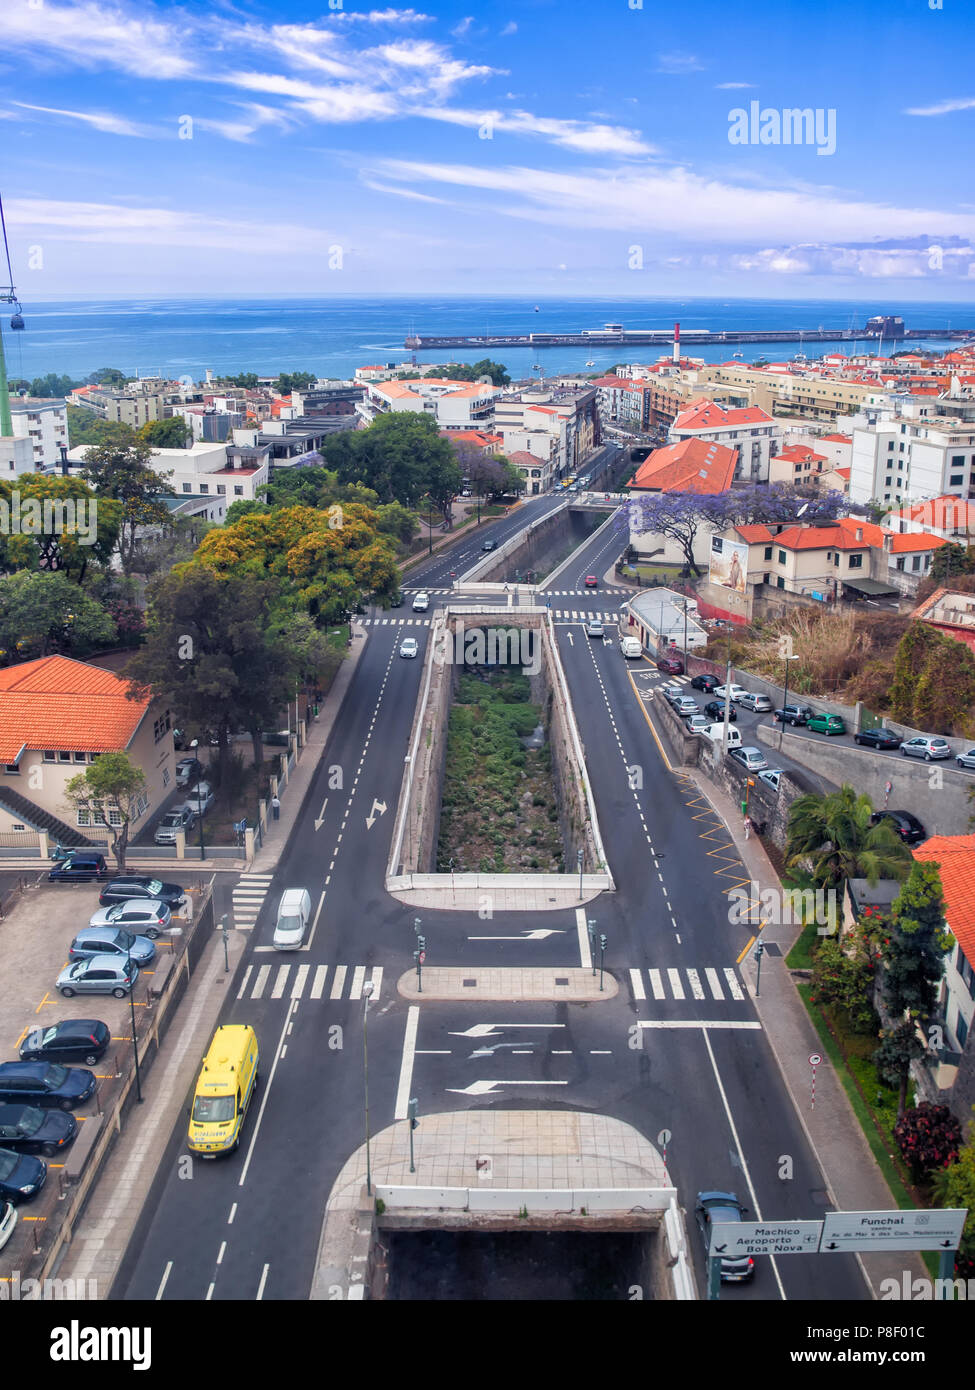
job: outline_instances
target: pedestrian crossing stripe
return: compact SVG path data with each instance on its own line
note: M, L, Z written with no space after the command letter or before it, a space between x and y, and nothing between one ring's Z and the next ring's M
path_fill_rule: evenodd
M534 589L537 595L558 597L593 597L597 594L616 594L621 595L632 594L633 590L604 586L597 590L590 589L576 590L560 590ZM404 595L422 592L432 595L454 595L459 592L453 588L426 587L420 588L405 587L401 590ZM519 584L514 581L509 581L511 587L528 588L532 586Z
M387 626L401 626L406 625L429 626L432 619L426 618L407 619L405 618L395 619L365 618L360 620L362 625Z
M272 879L271 875L254 875L243 876L232 891L232 910L235 929L247 931L254 927L270 887Z
M367 975L373 986L372 999L377 1000L382 988L383 967L375 966L320 965L283 963L278 965L267 964L247 967L237 994L237 1000L247 997L255 1001L267 997L274 1000L286 997L294 1001L306 997L312 1000L349 998L352 1002L361 999Z
M674 968L630 969L629 973L634 1001L641 1002L647 999L647 989L643 977L646 973L651 998L658 1001L670 998L679 1001L685 1000L689 994L696 1000L726 1001L729 997L735 1001L744 1001L746 996L738 974L733 967Z

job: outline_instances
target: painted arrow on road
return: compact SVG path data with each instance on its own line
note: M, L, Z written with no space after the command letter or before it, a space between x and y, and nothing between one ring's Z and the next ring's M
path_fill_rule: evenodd
M371 829L375 823L377 818L377 809L379 817L387 811L386 803L382 803L374 799L370 816L366 818L367 827Z
M316 831L319 831L324 821L325 809L327 805L327 798L323 801L319 817L315 818L314 825Z
M502 936L498 935L486 936L469 936L467 940L512 941L543 940L554 934L566 934L560 929L533 929L516 936Z
M546 1023L542 1024L528 1023L484 1023L475 1025L461 1032L451 1032L449 1036L459 1036L471 1038L480 1038L492 1035L503 1029L510 1028L562 1028L567 1025L559 1023Z
M495 1087L506 1085L567 1085L568 1081L530 1080L479 1080L464 1088L444 1088L450 1092L471 1095L483 1095L494 1091Z

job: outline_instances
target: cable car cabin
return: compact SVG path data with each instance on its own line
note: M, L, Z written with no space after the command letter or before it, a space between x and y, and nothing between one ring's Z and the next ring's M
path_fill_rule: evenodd
M23 317L20 313L14 313L10 320L10 329L17 331L22 331L25 329L25 325Z

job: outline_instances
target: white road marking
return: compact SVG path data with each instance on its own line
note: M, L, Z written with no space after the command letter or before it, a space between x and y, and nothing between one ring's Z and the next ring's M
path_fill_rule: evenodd
M407 1110L412 1080L420 1008L416 1006L409 1006L404 1039L402 1059L394 1113L394 1119L398 1120L407 1118Z
M173 1261L169 1261L166 1265L163 1275L155 1296L155 1300L160 1302L173 1265Z
M272 988L271 999L278 999L282 997L285 985L290 968L290 965L281 965L278 969L277 977Z
M260 1301L262 1300L268 1274L269 1268L269 1264L264 1264L258 1290L256 1297L256 1301Z
M222 1264L223 1257L226 1249L226 1241L221 1243L221 1244L216 1261L217 1266L218 1265Z
M672 992L674 998L682 1000L686 997L678 970L674 968L668 968L667 972Z
M285 1035L291 1021L291 1017L297 1005L293 1003L288 1006L287 1015L280 1034L277 1046L274 1050L272 1066L264 1086L260 1109L253 1130L252 1136L237 1186L242 1187L245 1183L251 1160L256 1146L263 1117L271 1092L276 1071L280 1060Z
M268 978L270 974L271 966L264 965L259 968L251 998L255 999L259 999L263 996L263 992Z
M762 1026L759 1022L751 1021L688 1020L684 1021L666 1020L639 1020L637 1026L641 1028L656 1029L691 1029L698 1028L705 1031L717 1029L752 1030L760 1030Z
M228 1219L228 1225L233 1223L236 1214L237 1208L237 1204L236 1202L232 1205Z
M310 998L320 1000L322 996L328 969L328 965L320 965L316 967L310 992Z
M362 996L362 988L365 976L365 966L359 966L354 967L353 978L349 998L352 1000L359 1000Z
M341 965L336 967L336 971L330 994L330 999L337 999L341 997L347 970L347 966Z
M585 909L577 908L576 913L577 929L580 953L580 961L582 968L591 968L592 962L586 915Z
M371 981L373 985L372 1000L374 1004L379 1000L382 985L383 967L378 966L372 968Z
M723 972L725 976L732 997L737 1000L744 1000L744 993L732 968L725 968Z
M309 964L302 964L297 969L295 979L292 985L291 994L291 999L300 999L302 995L307 978L311 968Z
M697 971L688 967L686 972L694 998L700 1000L705 998L705 992L702 985Z
M713 996L717 1000L723 1000L725 996L719 981L717 971L712 968L705 968L705 975Z
M642 981L641 972L637 969L630 968L631 983L635 999L642 1001L646 999L646 995ZM650 972L652 979L653 972Z
M238 1000L242 998L244 993L252 971L253 966L248 966L245 971L237 996Z
M665 992L662 980L660 969L650 969L648 972L654 997L659 1000L665 997Z

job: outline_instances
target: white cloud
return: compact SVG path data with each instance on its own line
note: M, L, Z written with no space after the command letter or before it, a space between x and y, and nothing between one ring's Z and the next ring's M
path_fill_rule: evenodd
M663 73L679 74L703 70L703 65L695 55L677 51L658 55L658 62L657 71Z
M536 116L525 111L504 112L496 110L478 111L444 107L427 107L417 110L416 114L432 120L478 129L488 125L498 132L542 137L561 147L590 154L610 154L622 157L633 157L655 153L654 147L643 141L638 132L621 127Z
M391 194L407 199L427 203L442 205L448 205L450 201L406 188L382 183L367 177L362 179L363 185L374 191Z
M64 109L52 108L16 101L15 105L23 109L43 114L65 118L89 125L93 128L104 133L138 137L146 137L153 133L147 128L138 126L126 119L109 113L83 112Z
M3 44L6 52L46 54L55 56L72 66L94 69L110 66L142 78L176 78L192 74L197 64L182 51L185 27L134 12L129 14L117 6L108 7L97 3L61 4L43 3L35 7L22 0L8 0L3 14Z
M975 98L963 98L959 99L950 99L929 107L911 108L906 109L904 113L917 116L935 116L975 108Z
M745 89L754 88L755 84L744 82L725 82L716 84L715 85L718 90Z
M452 35L457 38L465 37L469 32L473 26L474 20L472 16L466 16L457 24L450 31Z
M336 11L328 17L335 23L342 21L350 23L391 24L403 24L432 22L433 17L410 9L400 10L389 9L364 12Z
M513 21L509 21L500 31L500 37L506 37L514 35L518 31L518 27L517 23Z

